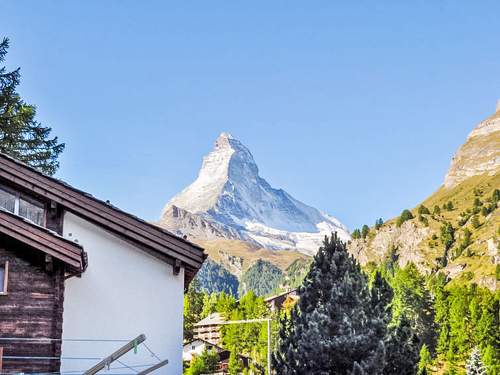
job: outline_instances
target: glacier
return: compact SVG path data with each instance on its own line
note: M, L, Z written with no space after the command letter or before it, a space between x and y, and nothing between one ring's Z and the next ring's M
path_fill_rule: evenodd
M351 239L348 230L339 220L299 201L282 189L273 188L266 180L259 176L259 170L249 149L228 133L223 133L216 139L214 149L204 157L197 179L168 202L163 210L159 224L177 234L187 237L192 240L233 239L248 241L265 248L280 250L296 250L310 255L315 253L323 241L324 236L336 232L343 241Z

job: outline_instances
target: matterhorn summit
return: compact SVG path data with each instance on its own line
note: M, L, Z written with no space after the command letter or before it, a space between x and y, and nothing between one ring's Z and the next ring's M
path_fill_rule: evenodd
M247 241L264 248L280 250L294 249L312 255L320 246L325 235L335 232L344 240L350 239L347 228L336 219L295 199L283 190L271 187L267 181L259 176L259 170L249 149L228 133L222 133L216 140L214 149L204 158L198 177L194 182L170 200L164 208L160 222L161 225L179 235L186 236L192 240L206 240L233 239Z

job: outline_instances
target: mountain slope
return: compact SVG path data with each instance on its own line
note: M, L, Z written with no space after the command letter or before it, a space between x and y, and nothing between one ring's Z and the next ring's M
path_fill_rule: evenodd
M388 221L378 229L371 228L367 239L353 239L349 245L349 250L363 265L372 262L378 263L395 254L401 266L411 261L423 272L442 271L454 280L464 282L474 282L492 289L497 289L497 275L500 262L499 250L500 242L500 213L499 206L500 188L500 107L497 112L486 120L478 124L470 134L465 144L460 147L453 159L443 185L420 205L411 210L413 218L403 222L397 218Z
M266 180L259 176L258 168L251 153L242 143L226 133L222 133L216 141L214 150L205 156L197 179L190 185L169 201L165 207L159 224L179 235L187 235L192 241L225 239L245 241L259 247L275 250L295 250L312 255L319 247L325 235L336 232L345 240L349 239L348 229L336 219L295 199L283 190L273 188Z

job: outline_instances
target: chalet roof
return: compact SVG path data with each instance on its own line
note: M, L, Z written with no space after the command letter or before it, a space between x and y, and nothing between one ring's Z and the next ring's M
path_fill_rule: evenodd
M274 300L284 296L293 295L297 294L297 289L294 289L287 291L265 298L264 302L265 301L267 303L271 302Z
M48 254L70 266L77 272L82 272L86 267L86 257L82 246L66 239L56 233L45 228L37 225L19 216L13 214L3 209L0 209L0 233L8 237L18 241L30 247Z
M107 202L98 199L87 193L77 189L58 179L46 175L27 165L4 154L0 153L0 178L29 191L59 204L67 210L91 222L129 242L151 255L176 267L181 265L185 267L186 287L198 270L206 257L202 248L184 239L178 237L166 230L121 210Z
M194 324L195 328L197 326L216 325L220 325L220 324L225 322L226 321L222 314L216 312L211 314L210 314L205 318L198 322Z

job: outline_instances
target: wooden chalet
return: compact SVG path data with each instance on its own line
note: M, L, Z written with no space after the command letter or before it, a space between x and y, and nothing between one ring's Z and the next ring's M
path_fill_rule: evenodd
M154 225L146 222L61 181L43 174L7 156L0 154L0 372L46 373L92 365L84 360L73 362L65 361L63 354L73 358L88 356L88 350L65 344L65 334L79 337L96 338L132 338L144 332L155 351L170 361L170 373L178 373L182 366L182 300L183 292L202 264L206 256L201 248ZM107 355L108 348L97 344L92 347L100 357ZM107 316L94 306L100 306L103 311L114 311L116 316ZM150 315L139 306L148 305L152 310ZM133 320L134 324L124 324Z

